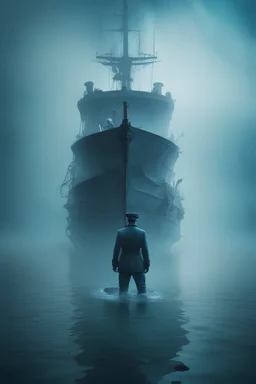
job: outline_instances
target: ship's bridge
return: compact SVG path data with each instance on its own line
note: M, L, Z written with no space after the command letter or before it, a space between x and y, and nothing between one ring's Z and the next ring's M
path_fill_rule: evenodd
M122 121L123 101L127 100L129 108L129 117L137 127L167 138L169 134L169 127L174 107L174 101L170 93L162 94L161 90L163 83L155 83L152 92L147 92L131 90L127 90L124 86L122 90L114 91L108 91L94 90L92 81L85 83L86 89L84 96L78 101L78 108L81 114L82 126L82 135L87 135L111 128L120 126Z

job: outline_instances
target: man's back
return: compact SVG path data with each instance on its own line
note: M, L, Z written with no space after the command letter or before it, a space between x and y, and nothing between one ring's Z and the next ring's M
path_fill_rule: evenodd
M144 239L145 231L144 231L136 226L131 226L129 225L119 230L120 242L121 240L122 253L127 254L136 253L134 254L139 254L144 242Z
M114 251L114 259L117 259L121 250L119 262L118 261L119 272L144 272L145 268L149 263L148 249L147 244L145 231L139 228L135 225L129 225L117 231L116 243Z
M145 273L148 272L150 264L146 235L145 231L136 226L136 221L139 216L137 213L125 213L128 220L128 225L117 232L113 254L112 265L114 271L119 273L119 290L120 294L126 294L128 291L130 279L132 275L137 287L138 294L146 294Z

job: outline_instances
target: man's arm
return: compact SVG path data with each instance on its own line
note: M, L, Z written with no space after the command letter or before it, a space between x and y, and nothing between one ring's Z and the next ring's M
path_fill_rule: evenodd
M120 242L120 236L119 232L117 232L115 244L113 254L112 265L114 269L118 267L119 260L119 256L121 247Z
M144 263L145 270L147 270L148 271L150 264L149 254L147 241L146 237L146 233L144 231L143 236L142 254Z

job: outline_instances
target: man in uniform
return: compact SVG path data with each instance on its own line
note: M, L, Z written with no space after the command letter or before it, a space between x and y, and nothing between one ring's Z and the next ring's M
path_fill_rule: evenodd
M128 292L129 284L131 276L133 277L139 294L146 294L145 275L149 269L150 263L146 235L145 231L136 226L136 221L139 217L139 215L135 213L125 213L128 220L128 225L117 232L113 255L112 264L114 272L119 272L119 293L124 294Z

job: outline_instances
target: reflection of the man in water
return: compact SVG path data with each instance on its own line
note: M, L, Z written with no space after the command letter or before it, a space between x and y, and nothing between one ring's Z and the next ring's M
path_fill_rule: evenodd
M76 382L81 383L96 384L101 383L122 384L134 384L155 383L172 371L177 362L171 362L182 347L189 343L182 325L187 322L181 309L182 302L178 299L179 290L172 287L172 293L161 300L151 300L132 298L125 301L116 300L103 300L96 297L84 286L80 286L74 274L71 278L74 303L76 310L72 331L81 350L75 359L84 369L84 377Z

